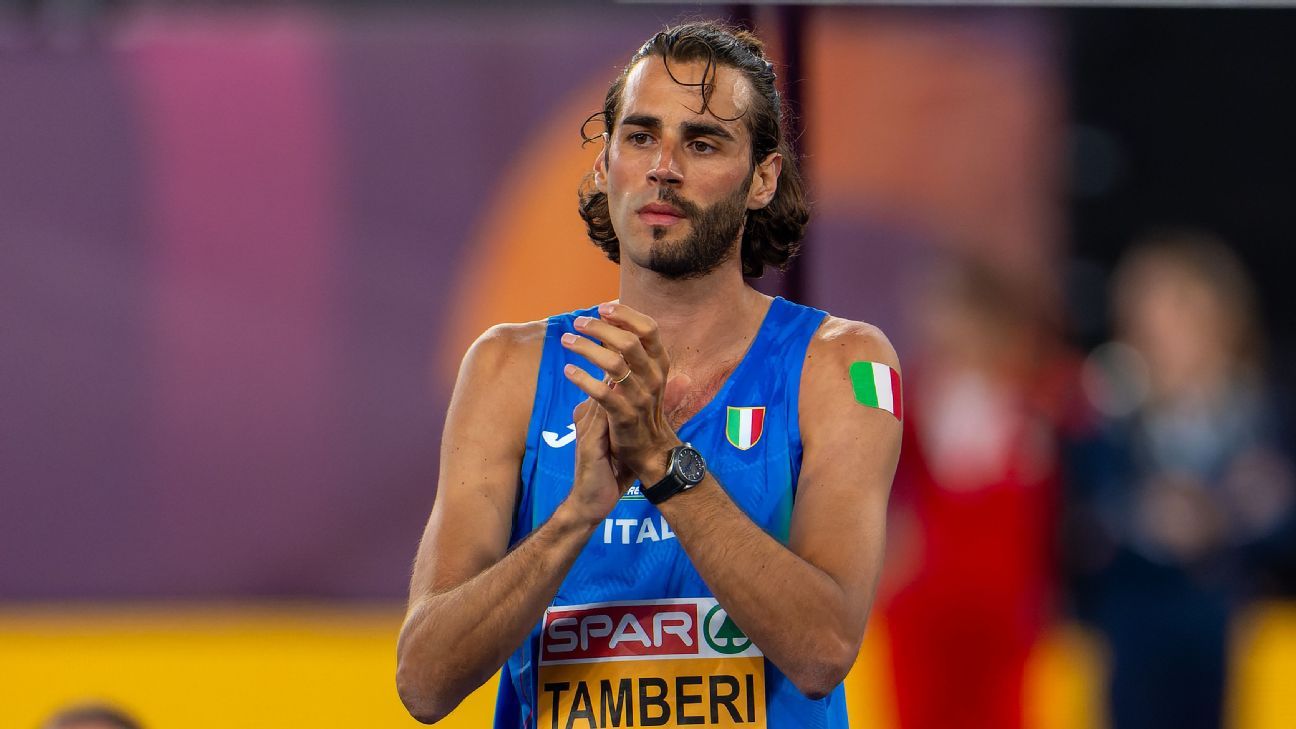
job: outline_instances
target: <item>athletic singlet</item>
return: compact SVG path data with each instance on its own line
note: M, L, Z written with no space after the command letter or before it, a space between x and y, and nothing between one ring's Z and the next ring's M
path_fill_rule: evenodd
M495 719L496 728L641 727L701 726L705 727L836 728L848 726L842 685L820 700L808 700L747 638L714 598L658 510L640 495L637 482L612 510L576 560L538 626L503 667ZM799 385L806 350L825 313L776 297L746 354L712 400L677 430L679 438L697 448L726 492L754 522L785 544L802 454L797 414ZM561 347L560 338L580 315L598 317L596 308L551 317L548 321L533 410L530 420L511 541L515 544L545 521L570 491L575 461L575 435L571 412L586 396L565 378L562 367L572 362L598 379L604 375L586 359Z

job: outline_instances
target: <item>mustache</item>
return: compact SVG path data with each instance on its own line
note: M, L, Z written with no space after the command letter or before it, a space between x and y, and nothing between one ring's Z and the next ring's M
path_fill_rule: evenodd
M700 211L700 206L685 199L681 196L674 189L664 186L659 188L657 200L674 206L684 213L687 218L695 218Z

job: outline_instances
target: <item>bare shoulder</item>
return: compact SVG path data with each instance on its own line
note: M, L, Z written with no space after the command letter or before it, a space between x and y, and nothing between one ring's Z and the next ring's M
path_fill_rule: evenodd
M465 366L471 361L473 368L506 369L523 368L533 363L538 367L547 324L544 320L522 323L504 323L493 325L476 339L465 356Z
M462 426L513 436L504 440L521 445L535 392L547 323L541 320L532 322L498 324L487 329L468 349L460 368L448 416L448 425L458 437L462 437Z
M895 393L889 413L879 410L876 403L866 406L869 398L857 390L856 374L860 369L859 363L877 363L893 369L898 375L901 371L897 353L889 340L880 328L871 324L828 316L816 332L807 350L800 387L800 420L803 435L812 439L822 437L825 427L829 438L836 439L847 433L861 434L879 427L882 431L899 430L897 417L891 413L899 413L899 392ZM842 433L832 433L832 428L842 428Z
M503 390L510 396L526 394L518 390L533 390L541 358L547 322L541 320L522 323L505 323L493 325L475 340L466 353L459 372L457 391L464 386L479 386L496 391Z
M848 368L851 363L859 361L875 362L887 365L899 372L900 368L898 356L893 346L882 330L875 325L828 315L823 321L812 339L806 355L806 371Z

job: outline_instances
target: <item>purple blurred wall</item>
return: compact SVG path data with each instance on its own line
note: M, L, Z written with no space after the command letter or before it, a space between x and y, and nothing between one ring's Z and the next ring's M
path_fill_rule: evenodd
M395 597L403 595L410 560L434 495L440 425L450 384L432 374L436 348L449 329L458 274L492 195L537 128L577 87L610 78L632 49L676 11L656 8L504 14L465 11L343 17L304 11L159 12L115 19L88 47L58 51L35 42L0 51L0 599L269 595ZM808 299L894 328L900 321L898 273L941 232L826 200L814 232ZM995 26L1005 20L989 15L968 24ZM13 26L4 37L22 39L27 30ZM1021 62L1048 65L1039 52ZM820 126L821 136L847 131Z

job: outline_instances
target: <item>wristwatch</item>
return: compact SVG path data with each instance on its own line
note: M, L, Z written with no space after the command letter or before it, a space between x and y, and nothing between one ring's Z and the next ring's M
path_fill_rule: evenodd
M669 451L669 459L667 471L664 477L652 486L643 489L642 493L649 502L655 505L660 504L678 493L692 488L701 482L706 474L706 465L702 455L687 443Z

